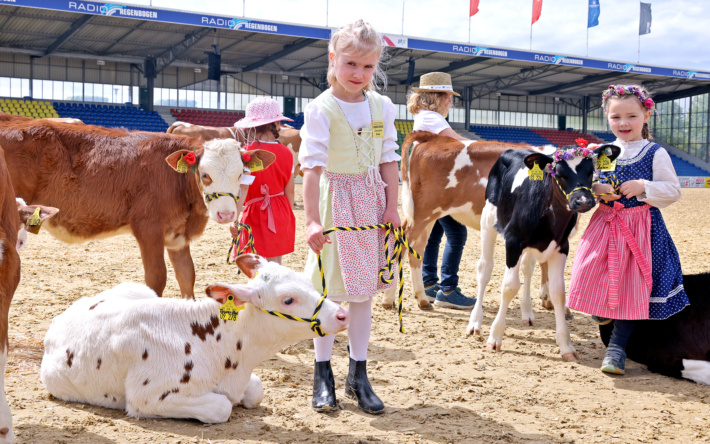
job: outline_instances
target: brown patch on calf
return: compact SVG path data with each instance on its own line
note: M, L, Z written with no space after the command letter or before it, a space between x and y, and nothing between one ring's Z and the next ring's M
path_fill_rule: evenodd
M89 310L93 310L97 305L105 301L103 300L100 301L90 307Z
M231 368L232 364L230 358L227 358L225 364L225 369L227 369Z
M97 370L100 369L102 363L102 359L100 357L97 361L97 365L96 368Z
M192 361L190 361L186 363L184 369L185 367L185 371L189 372L193 369L194 365Z
M215 338L218 343L221 339L221 333L220 333L218 334L217 334Z
M238 365L238 363L236 360L232 365L232 369L236 370Z
M185 354L188 355L191 353L191 347L190 343L186 343L185 346Z
M71 368L73 360L74 354L68 349L66 350L67 360L67 366Z
M214 329L219 326L219 320L218 316L211 316L210 322L204 325L201 325L195 322L191 323L192 334L199 337L202 341L206 341L207 335L214 335L215 333Z
M143 386L145 386L150 382L149 379L147 379L143 382Z
M161 401L165 399L171 392L169 391L164 392L159 398L159 401Z
M237 345L236 343L236 347L237 351L241 351L242 349L242 344L241 340L238 340Z
M1 430L0 428L0 436L6 436L9 431L9 428L5 427L4 426Z
M189 372L185 372L187 373L184 373L182 378L180 381L181 384L185 384L189 382L191 376Z
M144 361L147 360L148 356L148 352L146 348L143 353L142 358Z

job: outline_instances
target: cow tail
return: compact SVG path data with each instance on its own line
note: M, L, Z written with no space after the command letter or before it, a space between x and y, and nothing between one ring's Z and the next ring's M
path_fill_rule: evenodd
M401 178L403 182L409 182L408 172L409 166L409 156L410 148L413 142L413 138L410 133L404 140L401 149L401 164L400 168L401 174Z

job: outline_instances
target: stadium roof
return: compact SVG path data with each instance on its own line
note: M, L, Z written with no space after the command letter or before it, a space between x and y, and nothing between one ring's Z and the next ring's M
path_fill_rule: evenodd
M315 85L320 84L327 67L327 45L331 30L327 28L219 16L138 6L128 6L86 1L59 2L48 0L0 0L0 52L25 54L38 57L55 56L141 64L149 57L156 59L157 73L169 66L206 68L209 51L220 50L223 73L253 72L301 77ZM386 67L390 89L406 89L410 62L415 63L411 81L416 83L420 75L433 71L451 72L455 90L470 86L473 99L496 93L504 95L546 95L578 100L587 95L597 99L601 90L611 83L633 82L642 83L652 89L658 102L710 92L710 73L547 53L387 35L385 41L391 46Z

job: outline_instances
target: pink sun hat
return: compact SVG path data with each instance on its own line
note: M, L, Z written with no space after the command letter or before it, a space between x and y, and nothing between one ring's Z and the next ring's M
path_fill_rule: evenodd
M284 117L277 102L269 97L260 97L255 99L246 106L245 117L235 123L234 126L238 128L251 128L256 127L270 123L280 121L292 121L294 120Z

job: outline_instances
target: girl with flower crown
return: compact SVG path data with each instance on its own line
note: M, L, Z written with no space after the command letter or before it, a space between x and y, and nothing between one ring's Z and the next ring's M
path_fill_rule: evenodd
M600 370L614 374L625 374L625 348L631 336L636 319L665 319L683 309L689 302L683 287L682 272L678 254L659 210L680 199L680 185L668 152L659 145L649 141L650 136L647 123L655 103L647 90L639 85L612 85L602 93L602 103L610 128L617 138L614 143L623 150L614 164L606 164L603 155L599 157L600 180L594 187L594 191L603 201L594 214L579 244L573 265L568 307L591 314L595 321L601 324L614 323L612 335Z

